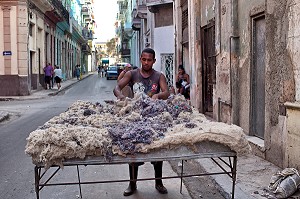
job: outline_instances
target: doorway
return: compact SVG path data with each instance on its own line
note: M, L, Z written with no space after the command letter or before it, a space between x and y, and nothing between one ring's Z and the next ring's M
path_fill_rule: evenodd
M250 107L251 113L250 120L250 135L253 135L263 139L265 131L265 30L266 32L265 23L265 15L260 15L252 18L252 55L251 88L251 100Z
M202 47L202 66L203 64L202 71L202 85L203 101L202 99L203 105L203 112L207 115L211 116L212 118L213 110L213 89L214 85L216 82L216 67L215 46L215 21L211 20L209 24L205 26L201 29Z

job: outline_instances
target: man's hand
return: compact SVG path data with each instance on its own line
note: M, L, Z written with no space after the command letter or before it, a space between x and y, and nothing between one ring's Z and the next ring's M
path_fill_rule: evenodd
M117 99L121 100L122 101L126 99L126 97L122 94L118 96Z
M159 94L154 94L152 97L152 99L159 99Z

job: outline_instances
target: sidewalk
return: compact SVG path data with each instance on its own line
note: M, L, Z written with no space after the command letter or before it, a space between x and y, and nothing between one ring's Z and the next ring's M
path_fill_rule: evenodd
M44 89L32 91L32 92L30 95L26 96L0 96L0 101L20 100L28 100L45 98L48 96L52 96L56 95L60 92L65 90L72 86L74 84L80 81L80 80L77 80L77 78L73 78L68 80L62 81L61 85L62 85L60 90L58 90L56 85L55 83L54 88L46 90ZM93 74L94 73L89 73L91 74L82 75L82 76L81 80L89 76Z
M237 178L235 188L235 199L275 199L268 190L268 186L270 182L271 176L282 169L267 161L257 156L250 154L250 155L238 157L237 162ZM226 198L231 198L232 182L230 177L226 175L213 175L211 177L220 191ZM216 164L209 159L199 159L198 162L203 167L206 172L211 172L216 171Z
M238 157L237 162L237 179L235 189L235 199L261 199L272 198L268 192L268 186L272 175L279 171L283 170L282 169L265 160L254 155L249 155L245 156ZM75 78L62 82L62 87L60 91L55 87L51 90L44 90L35 91L29 96L10 96L0 97L0 101L19 100L25 100L47 98L45 97L56 95L61 92L67 89L73 85L80 81ZM231 179L226 175L213 175L211 177L215 183L215 185L227 198L231 197L232 184ZM210 159L205 158L197 160L200 165L205 171L210 172L214 172L216 167ZM9 113L0 110L0 122L1 122L9 118ZM81 77L83 79L93 74L88 74Z

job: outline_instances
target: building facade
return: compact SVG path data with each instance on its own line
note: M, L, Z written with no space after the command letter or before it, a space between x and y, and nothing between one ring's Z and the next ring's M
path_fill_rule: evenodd
M201 112L217 121L238 125L242 127L252 146L253 153L281 167L293 167L300 168L300 155L299 151L300 135L299 117L300 111L300 82L299 47L300 43L298 14L299 10L299 2L292 0L283 1L249 0L176 0L172 1L148 0L137 0L130 4L131 16L130 50L135 52L131 56L131 60L139 64L136 56L144 47L150 47L155 49L157 53L157 61L154 68L165 73L168 79L169 86L175 86L173 78L177 72L179 63L183 65L190 76L191 90L191 104ZM172 73L173 77L167 75Z
M176 57L178 62L182 61L189 70L191 78L191 102L201 112L219 121L241 126L248 137L254 153L281 167L293 167L300 168L299 145L300 141L299 126L295 121L299 113L299 64L298 47L300 43L297 15L299 11L299 2L290 0L284 2L259 0L248 1L194 0L175 0L176 18ZM183 45L187 44L187 50Z
M41 89L45 86L43 68L49 63L54 66L56 65L62 68L64 79L71 79L74 75L73 71L76 65L81 65L81 71L88 71L90 65L81 59L87 54L92 54L91 51L84 49L91 49L92 45L88 41L94 37L87 37L83 35L81 6L86 4L76 0L28 0L13 0L7 1L5 0L0 2L0 48L2 55L0 58L0 79L3 84L0 88L0 95L5 96L12 96L29 95L31 91ZM87 45L91 48L86 47Z

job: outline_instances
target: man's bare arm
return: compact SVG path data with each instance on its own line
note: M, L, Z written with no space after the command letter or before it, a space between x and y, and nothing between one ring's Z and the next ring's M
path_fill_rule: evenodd
M151 98L157 99L161 99L166 100L169 96L170 95L168 87L165 76L162 73L160 76L159 82L161 90L161 92L157 94L153 95L153 97Z
M126 72L123 78L118 81L116 86L113 91L115 96L119 99L125 99L125 97L122 93L121 90L130 82L131 76L131 72Z

